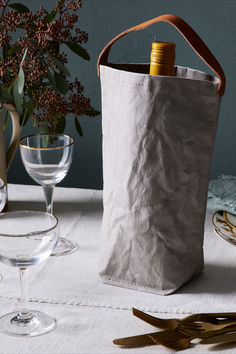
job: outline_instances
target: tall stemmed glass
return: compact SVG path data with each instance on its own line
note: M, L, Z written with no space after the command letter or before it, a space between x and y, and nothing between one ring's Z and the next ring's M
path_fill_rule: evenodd
M53 193L55 185L61 181L66 175L72 162L73 145L74 141L70 136L62 134L38 134L25 137L20 141L20 147L21 157L26 170L33 180L42 185L45 197L47 212L53 214ZM73 252L78 248L77 244L66 238L60 238L57 247L52 255L57 256L68 254Z
M10 335L23 336L36 336L50 331L56 326L56 320L42 312L33 310L33 311L27 309L27 281L26 276L28 267L39 263L45 260L49 256L56 246L59 237L58 224L57 218L51 214L39 211L14 211L0 214L0 261L7 265L19 268L21 287L21 305L19 311L9 313L0 317L0 331Z

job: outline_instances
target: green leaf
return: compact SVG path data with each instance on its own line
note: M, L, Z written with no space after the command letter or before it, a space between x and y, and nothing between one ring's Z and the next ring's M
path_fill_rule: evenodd
M19 44L18 46L13 47L8 50L8 55L11 56L17 52L20 48Z
M68 76L70 76L70 74L68 70L60 60L51 55L51 57L50 55L51 59L55 64L59 70Z
M60 73L54 72L54 77L56 86L58 91L65 95L68 91L68 87L64 77Z
M64 5L65 1L66 0L60 0L58 3L59 8L60 7Z
M3 90L1 87L0 89L0 102L3 103L9 102L13 102L13 99L9 91L7 90Z
M0 103L6 103L6 99L0 95Z
M56 130L55 128L56 133L61 134L63 133L65 129L66 122L65 115L63 118L62 116L59 120L56 125Z
M23 56L22 60L21 61L20 66L22 66L24 62L28 49L29 48L26 48L24 53Z
M27 110L32 112L35 106L34 107L34 103L31 99L30 101L24 102L22 106L22 108L26 109Z
M84 114L90 117L94 117L99 115L101 113L99 111L93 110L87 110Z
M51 71L49 69L48 74L48 79L51 83L55 90L57 90L57 88L55 80L53 75Z
M23 110L23 112L21 112L20 117L20 125L23 126L24 124L27 112L27 110Z
M25 79L24 74L24 72L21 66L19 72L17 80L17 82L19 94L22 94L23 92Z
M42 144L44 148L47 148L48 147L49 137L48 135L43 135L42 138ZM43 127L45 128L41 128L44 129L46 130L46 127ZM45 134L47 133L43 133L41 134ZM48 128L47 129L48 131Z
M73 41L68 41L64 43L70 48L68 49L70 49L75 53L81 57L86 60L90 60L90 57L87 51L78 44L76 43L71 42Z
M30 101L24 102L22 106L23 110L23 112L20 116L20 122L21 126L25 126L29 118L30 118L35 107L34 103L31 99Z
M26 13L31 11L24 5L19 3L14 3L12 4L8 4L8 6L20 13Z
M9 117L9 113L7 109L6 114L5 121L3 129L5 132L5 128L6 129Z
M82 138L83 136L83 132L81 126L77 117L75 116L74 120L75 122L75 126L78 133Z
M47 135L49 132L48 126L46 122L43 122L42 126L41 127L41 134L43 134L42 139L42 144L44 148L47 148L48 146L49 140L49 136Z
M45 121L41 127L41 134L48 134L49 131L48 126L46 122ZM46 146L49 144L47 143L45 146Z
M21 113L20 118L20 124L21 126L25 126L30 117L31 117L32 114L33 113L27 110L25 110Z
M13 87L13 92L14 100L16 108L19 113L22 111L23 97L23 95L19 93L18 88L18 80L16 80Z
M45 20L49 23L54 19L58 11L57 10L53 10L53 11L45 16Z

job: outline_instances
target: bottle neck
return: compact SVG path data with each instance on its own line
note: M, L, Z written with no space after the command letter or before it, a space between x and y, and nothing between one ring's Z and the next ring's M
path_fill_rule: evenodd
M159 75L174 76L175 72L174 64L175 62L175 44L170 42L152 42L152 47L150 65L150 74L153 75Z

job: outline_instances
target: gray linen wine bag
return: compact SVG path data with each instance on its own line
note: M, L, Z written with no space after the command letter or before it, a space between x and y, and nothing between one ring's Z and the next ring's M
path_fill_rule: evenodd
M221 98L225 87L225 77L221 66L197 34L185 21L174 15L162 15L123 32L112 40L101 52L98 62L98 70L101 80L102 102L103 158L104 188L104 212L102 228L100 259L100 275L104 283L165 295L173 292L197 274L203 269L203 244L204 226L210 165L216 131ZM143 29L158 21L168 22L176 28L197 53L216 74L218 78L197 70L178 66L174 77L149 75L149 64L108 64L108 54L113 43L131 31Z

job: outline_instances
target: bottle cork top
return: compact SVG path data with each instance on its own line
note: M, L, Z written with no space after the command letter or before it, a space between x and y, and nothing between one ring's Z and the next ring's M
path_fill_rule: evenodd
M165 49L170 48L174 49L175 47L175 43L166 41L154 41L152 44L152 48L155 49Z

